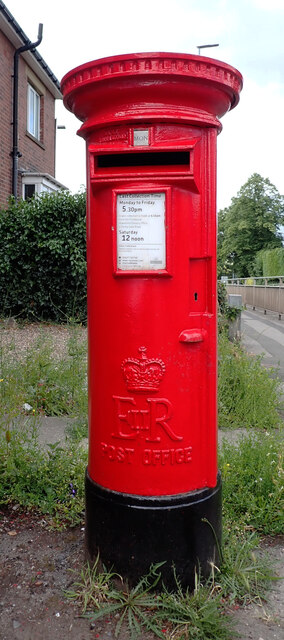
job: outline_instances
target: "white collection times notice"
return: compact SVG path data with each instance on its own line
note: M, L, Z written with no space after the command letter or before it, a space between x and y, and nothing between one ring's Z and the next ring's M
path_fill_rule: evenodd
M165 220L165 192L158 192L154 193L141 193L117 194L117 266L118 270L127 271L145 271L166 269L166 243Z

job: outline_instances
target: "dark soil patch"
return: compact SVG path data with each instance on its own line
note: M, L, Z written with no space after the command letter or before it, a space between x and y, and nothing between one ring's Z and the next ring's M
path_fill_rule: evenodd
M113 637L110 623L104 623L104 631L99 624L91 631L89 621L79 617L80 611L73 603L64 596L64 591L68 589L79 575L84 559L84 532L80 527L61 532L49 531L33 516L11 510L0 514L0 616L1 620L0 631L0 640L66 640L87 640L97 638L101 640L108 640Z

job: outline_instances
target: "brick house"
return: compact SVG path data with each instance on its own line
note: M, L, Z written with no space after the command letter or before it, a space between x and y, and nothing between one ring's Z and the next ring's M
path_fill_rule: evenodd
M0 0L0 76L1 80L0 103L0 206L6 207L8 198L12 194L25 198L43 191L54 191L64 187L55 178L55 139L56 135L55 104L55 99L62 99L59 82L36 49L17 52L18 64L18 90L14 92L14 62L15 52L22 47L27 47L32 44L2 1ZM17 118L15 114L15 106L14 99L18 94Z

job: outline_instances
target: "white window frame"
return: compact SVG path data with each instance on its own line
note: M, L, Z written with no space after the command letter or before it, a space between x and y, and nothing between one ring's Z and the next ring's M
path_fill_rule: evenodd
M34 137L38 140L40 140L40 102L41 98L40 94L36 91L32 85L28 83L28 89L27 112L27 131Z
M60 183L54 178L45 174L31 173L27 173L22 175L22 198L25 199L25 185L35 185L35 196L37 196L44 192L48 192L50 193L55 192L59 190L66 189L66 187Z

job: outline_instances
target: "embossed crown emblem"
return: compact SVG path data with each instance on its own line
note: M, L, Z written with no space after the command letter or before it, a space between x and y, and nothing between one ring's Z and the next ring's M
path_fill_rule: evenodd
M165 365L163 361L159 359L148 358L146 354L146 347L140 347L139 351L141 354L141 359L129 358L125 359L122 363L122 369L127 388L130 391L158 391L159 385L165 372Z

